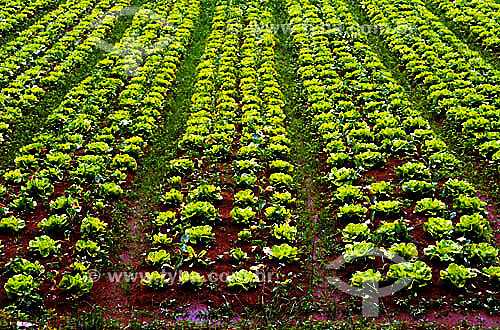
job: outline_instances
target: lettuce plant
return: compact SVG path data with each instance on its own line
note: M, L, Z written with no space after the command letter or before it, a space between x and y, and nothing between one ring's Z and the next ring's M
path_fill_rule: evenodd
M213 222L218 218L219 214L216 208L212 204L208 202L199 201L195 202L188 203L184 206L181 213L183 220L189 223L202 223Z
M448 198L453 199L457 198L461 195L472 196L476 194L476 191L473 185L465 181L460 180L456 179L449 179L443 186L443 195Z
M176 213L172 211L167 211L165 212L160 212L154 221L155 226L158 227L171 226L177 222Z
M78 240L76 243L75 248L78 253L92 257L97 257L97 256L101 251L99 244L91 240Z
M54 187L49 179L45 178L34 178L26 182L26 186L22 187L22 190L31 196L36 197L48 199L54 192Z
M191 242L192 244L196 244L200 243L204 241L210 241L215 239L215 233L212 232L212 227L209 225L205 225L203 226L199 226L187 228L185 231L185 240Z
M252 222L255 219L256 213L252 208L253 207L249 206L245 208L243 208L237 207L233 208L230 214L232 218L236 223L243 224L248 224Z
M230 254L231 257L237 261L240 262L248 258L248 254L245 252L240 248L234 248L236 249L231 249Z
M418 258L418 252L417 248L414 243L394 243L388 250L388 256L392 258L395 256L399 256L408 261L411 261Z
M400 211L402 207L402 203L398 201L377 201L371 208L374 212L380 213L387 216L393 215L397 215Z
M368 238L370 234L370 231L367 225L363 223L350 223L346 225L346 226L342 231L342 240L347 243L350 243L358 241L362 241Z
M182 285L187 285L187 284L191 285L195 287L201 287L203 284L205 279L204 276L195 271L187 272L189 271L183 271L180 276L179 280Z
M41 256L45 258L51 255L59 254L60 249L62 244L59 244L48 236L42 235L30 241L28 247L30 251L37 252Z
M439 241L434 245L430 245L424 249L424 254L430 256L431 260L437 258L441 261L449 261L453 262L456 258L461 256L463 252L463 246L451 240L444 239L444 240Z
M270 185L277 189L289 189L292 187L293 183L293 178L291 175L282 173L274 173L270 175L269 179Z
M215 203L223 198L221 194L221 188L213 185L209 185L205 184L206 185L201 185L196 188L188 193L187 202L198 201L203 201L213 203Z
M258 179L256 175L252 173L244 173L239 176L237 176L233 177L233 180L236 186L244 188L250 188L254 186Z
M349 220L360 220L364 218L368 210L361 204L344 204L346 205L340 207L338 212L338 216L340 219Z
M353 286L362 287L364 283L368 283L379 282L382 280L382 276L380 272L378 271L376 272L375 273L373 269L369 269L366 271L356 271L351 278L350 283Z
M89 216L87 216L87 217L83 219L81 224L80 231L86 236L90 236L98 238L106 232L108 224L98 218Z
M235 194L235 201L234 203L239 206L245 207L248 206L252 206L256 204L258 200L258 198L254 196L254 193L249 189L245 189L247 190L242 190Z
M192 267L196 265L202 265L206 266L210 261L210 259L206 256L208 252L204 249L197 253L192 246L188 245L183 245L180 250L184 252L184 262L191 263L188 267Z
M117 184L113 182L105 182L107 183L103 183L100 187L102 195L105 197L109 196L110 197L118 197L122 195L123 193L123 189Z
M16 233L23 229L25 226L25 221L16 217L12 216L4 218L3 217L0 221L0 229L11 231Z
M452 220L447 220L443 218L429 218L427 222L424 223L423 227L424 231L428 232L432 236L435 238L445 238L450 237L454 230L454 226Z
M484 212L485 210L486 203L482 201L477 197L470 197L466 195L460 195L455 199L454 206L455 210L465 214L470 214Z
M375 245L370 242L362 241L364 242L355 242L352 244L347 244L344 249L343 257L346 262L349 263L361 258L365 259L368 258L372 259L375 251Z
M465 266L453 263L448 266L446 270L440 270L440 278L443 280L448 280L457 287L461 288L465 287L467 280L477 277L477 271L474 269L465 267Z
M152 237L152 243L153 245L162 246L166 246L170 245L173 241L173 237L171 237L167 234L161 233L157 233L159 234L154 234Z
M294 242L296 240L297 232L297 227L293 226L286 222L278 224L274 224L271 229L271 232L273 236L277 239L282 240L286 240L290 242Z
M272 196L271 197L271 203L285 207L291 206L295 201L295 200L290 192L274 192Z
M401 180L430 180L431 176L430 172L424 164L412 162L407 162L409 163L405 163L396 169L396 173Z
M286 222L290 220L292 216L292 212L287 208L282 206L271 206L266 208L264 212L266 217L266 218L273 222Z
M358 201L363 197L361 190L358 186L348 185L345 185L338 187L336 191L334 193L334 197L342 203L350 203Z
M368 186L368 189L372 195L379 197L389 198L393 192L393 188L390 182L384 181L381 181L373 183L372 184Z
M461 233L475 237L482 238L488 240L492 237L492 232L490 224L488 220L481 215L477 213L470 215L465 215L461 217L459 222L456 225L456 230Z
M182 192L176 189L172 188L172 189L161 196L161 201L167 206L173 207L177 207L181 205L183 201L184 198Z
M41 229L42 231L47 233L52 231L57 232L61 232L68 228L69 226L68 217L65 215L52 215L48 218L45 218L38 223L37 227Z
M188 159L174 159L176 160L171 160L169 164L169 169L172 175L174 175L185 176L191 174L194 170L194 166L195 168L193 161L192 161Z
M140 283L143 285L155 290L158 289L162 288L171 281L167 278L166 279L166 274L161 274L157 271L152 271L154 272L146 272L145 274L145 278L141 279Z
M446 208L446 207L445 203L437 199L429 198L425 198L419 201L418 201L415 207L415 211L416 213L430 216L435 216L442 213Z
M228 287L240 287L247 291L250 289L255 287L259 282L258 276L254 273L247 270L243 269L232 274L228 276L226 282Z
M482 264L494 264L497 260L499 253L498 249L486 242L482 242L477 244L471 244L467 249L469 253L473 258L477 258Z
M498 281L500 281L500 267L498 266L493 266L493 265L487 268L485 267L482 269L484 274L488 276L491 280L495 279Z
M9 272L15 274L20 274L31 275L36 278L42 275L45 271L44 266L39 263L39 261L32 262L28 260L18 257L16 257L9 260L9 262L5 265L5 269Z
M435 189L435 185L431 183L424 181L415 180L411 180L402 184L402 190L406 193L407 193L410 198L415 198L415 199L422 196L427 196L432 195Z
M73 275L65 274L62 278L58 285L61 290L68 291L73 293L77 296L82 296L87 293L92 289L93 285L93 280L88 276L79 274Z
M156 267L160 267L169 266L169 264L171 260L171 255L164 250L162 249L163 250L149 252L147 256L146 257L145 261L149 264Z
M263 251L268 257L272 259L276 259L280 261L285 261L290 262L299 260L298 259L298 254L299 252L297 247L293 247L287 244L287 243L283 243L280 245L275 245L270 248L268 247L264 247Z
M282 160L274 160L270 162L269 167L271 170L286 173L292 173L294 169L294 166L289 162Z
M121 169L125 170L136 171L137 169L137 161L131 156L127 154L122 154L120 155L116 155L112 160L111 165L110 165L112 169Z
M382 222L380 226L374 231L374 240L377 242L381 242L388 243L397 242L408 239L409 237L408 233L408 229L405 223L401 220L396 220L392 222Z
M418 287L422 287L426 285L432 278L432 269L428 265L421 261L417 261L415 262L406 262L394 264L391 264L387 275L388 278L398 280L404 278L411 280L411 281L407 288L411 290L415 284Z
M21 274L17 274L10 278L9 278L4 286L7 296L11 299L21 298L22 299L32 298L36 299L40 297L36 292L39 285L35 283L34 278L30 275Z
M60 196L50 203L50 209L51 211L61 213L59 212L64 212L71 218L72 218L78 213L81 211L81 207L77 199L72 197L71 195L67 196Z

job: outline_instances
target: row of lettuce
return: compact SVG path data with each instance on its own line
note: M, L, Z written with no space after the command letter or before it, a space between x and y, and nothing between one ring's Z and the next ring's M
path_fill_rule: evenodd
M190 288L204 287L210 272L229 269L225 284L218 284L230 288L249 290L257 286L262 280L256 273L268 271L277 263L284 265L298 260L299 250L296 245L297 228L294 224L292 185L292 174L294 166L289 162L290 142L285 128L284 101L277 78L274 34L270 30L258 28L272 21L267 2L247 1L234 3L220 2L216 8L210 36L197 71L196 93L192 97L191 112L185 132L178 141L178 157L169 163L170 172L163 196L164 210L158 214L151 237L152 247L145 260L153 270L142 283L154 288L160 288L169 283L164 270L181 270L180 284Z
M103 0L98 2L83 2L77 1L64 3L59 7L43 16L34 24L22 32L19 36L2 47L3 60L0 66L1 77L0 82L1 89L0 94L0 143L9 142L13 132L24 115L37 112L42 102L50 92L57 90L65 90L70 87L65 85L66 78L86 64L101 42L109 36L117 21L120 11L130 6L131 0Z
M338 0L299 1L289 0L287 4L291 24L305 27L303 31L297 30L293 36L298 52L298 73L308 105L308 110L318 131L327 165L325 179L329 186L339 228L339 242L342 246L344 261L366 269L357 271L350 278L351 285L362 286L364 282L412 278L409 288L428 285L431 281L434 269L440 269L440 278L462 288L469 279L479 276L481 282L496 281L500 278L498 252L485 203L479 199L473 185L452 176L458 163L454 155L449 152L446 144L433 133L428 122L417 112L401 86L396 81L368 45L365 34L353 32L327 34L307 33L307 24L325 24L336 26L340 24L357 25L346 2ZM390 265L385 275L359 260L371 260L378 250L379 246L388 257L400 256L407 261Z
M460 142L466 152L478 155L498 166L500 146L499 140L500 132L498 125L499 113L499 91L500 71L484 60L478 52L474 51L441 23L438 17L428 10L423 1L393 0L364 0L358 3L371 22L377 25L391 27L379 36L400 64L410 82L416 86L425 98L429 108L433 113L445 115L445 122L450 129L454 139ZM401 33L396 27L401 25L413 27L409 33Z
M2 8L0 8L0 38L3 38L15 32L36 15L46 10L54 9L62 0L14 0L12 1L5 1L1 4Z
M458 2L454 1L436 0L425 1L431 9L435 9L438 13L448 21L452 28L456 28L461 33L471 39L483 49L492 52L496 56L500 55L500 4L491 0L478 0Z
M66 95L62 103L49 116L33 139L33 143L23 147L15 158L14 167L3 174L0 186L0 226L6 239L2 242L4 251L14 251L14 256L6 264L6 294L18 305L31 308L29 304L39 303L40 297L38 288L45 283L55 281L58 288L76 296L90 292L94 282L87 274L88 269L99 269L109 258L109 247L112 242L112 224L102 216L109 211L114 199L122 196L128 175L137 169L137 161L141 156L151 137L175 78L178 65L190 41L192 29L200 14L200 3L194 0L172 1L148 1L134 17L117 48L125 47L127 40L131 38L144 47L159 41L164 47L146 57L132 51L128 54L110 54L98 64L97 72L83 81ZM165 26L149 18L147 13L151 10L165 18ZM132 63L138 65L135 76L131 78L123 74ZM52 292L55 298L63 291Z

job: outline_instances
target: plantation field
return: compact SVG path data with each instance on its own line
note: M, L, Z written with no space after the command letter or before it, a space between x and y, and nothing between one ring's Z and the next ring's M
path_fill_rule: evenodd
M461 2L453 0L81 0L0 1L0 329L165 329L182 328L281 329L500 329L500 222L497 213L500 202L500 4L495 0Z

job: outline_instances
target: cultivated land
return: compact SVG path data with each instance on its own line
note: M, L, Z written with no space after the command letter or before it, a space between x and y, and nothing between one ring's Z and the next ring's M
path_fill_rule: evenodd
M248 1L196 0L0 0L0 329L171 329L175 328L300 329L500 329L500 222L497 213L500 199L500 2L489 0L462 2L451 0L252 0ZM338 288L342 282L356 292Z

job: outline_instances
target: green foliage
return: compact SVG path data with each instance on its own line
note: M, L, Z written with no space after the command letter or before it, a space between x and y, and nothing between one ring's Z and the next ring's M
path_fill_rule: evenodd
M35 283L34 278L30 275L21 274L17 274L7 280L6 284L4 286L7 295L10 299L23 298L21 299L33 298L35 299L39 297L36 291L38 287L38 283Z
M368 238L370 234L370 231L367 225L363 223L360 224L356 223L350 223L346 225L346 226L342 231L342 240L347 243L349 243L357 241L362 241Z
M422 261L417 261L415 262L408 262L393 264L391 264L387 275L388 278L396 279L397 280L405 278L411 280L409 286L408 284L408 289L412 289L414 284L418 287L422 287L426 285L428 281L432 280L432 269Z
M91 240L78 240L76 243L75 248L78 253L92 257L97 257L101 250L100 246L95 242Z
M44 266L39 263L39 261L32 262L23 258L16 257L9 260L9 262L5 265L5 269L9 272L15 274L20 274L31 275L36 278L42 275L45 271Z
M343 255L345 262L349 263L361 258L364 259L368 258L373 259L373 254L376 252L374 243L364 241L362 242L356 242L352 244L348 244L345 246Z
M160 267L169 266L169 264L171 260L171 255L164 250L162 249L163 250L149 252L147 256L146 257L145 261L149 264L156 267Z
M471 244L467 249L471 257L476 258L483 264L491 264L496 263L499 253L498 249L486 242L482 242L477 244Z
M482 238L488 240L490 240L492 236L492 232L489 221L481 215L477 213L474 214L462 216L456 226L457 231L467 235L467 234L478 238Z
M384 197L389 198L393 191L393 189L392 185L389 182L385 181L380 181L378 182L372 183L368 188L371 194L372 194L379 197Z
M249 206L245 208L236 207L231 210L230 215L235 222L241 224L248 224L252 222L255 219L256 213L252 208L253 207Z
M215 233L212 232L212 227L209 225L202 225L204 226L199 226L187 228L185 231L185 240L191 242L192 244L196 244L200 243L204 241L210 241L215 239Z
M16 233L23 229L25 226L25 221L16 217L12 216L4 218L3 217L0 221L0 229L11 231Z
M434 245L430 245L424 249L424 254L429 255L431 259L437 258L441 261L449 261L453 262L456 258L461 256L463 251L463 246L451 240L444 239L444 240L439 241Z
M445 203L437 199L429 198L425 198L419 201L418 201L415 207L415 211L416 213L430 216L435 216L442 213L446 208L446 207Z
M38 223L37 227L41 229L43 232L48 233L52 231L57 232L59 232L63 231L68 228L69 224L67 215L52 215L48 218L45 218Z
M389 243L398 242L402 240L406 240L409 236L408 233L408 229L405 223L401 220L396 220L392 222L382 222L380 226L374 231L374 241L384 243Z
M219 214L216 208L212 204L208 202L199 201L195 202L187 203L183 208L181 214L184 221L191 223L200 223L213 222L218 218Z
M282 245L275 245L270 248L265 246L263 250L268 257L272 259L276 259L280 261L284 261L288 262L297 261L298 259L298 255L299 251L297 247L293 247L285 243L280 244Z
M143 285L155 290L162 288L169 283L169 279L167 277L166 279L166 274L161 274L157 271L152 271L154 272L146 272L145 274L145 278L141 279L140 283Z
M41 256L45 258L55 254L59 254L60 252L61 244L59 244L48 236L42 235L30 241L28 247L30 251L37 252Z
M412 261L418 257L418 252L417 248L414 243L394 243L388 250L388 254L390 257L394 257L395 255L399 256L408 261Z
M378 201L378 202L370 208L377 213L381 213L385 215L398 215L402 207L402 203L398 201Z
M227 277L227 281L226 282L228 287L240 287L247 291L250 289L255 287L259 282L258 276L254 273L244 269L234 273Z
M362 220L365 216L368 210L361 204L345 204L339 208L338 215L339 218L345 220Z
M282 173L274 173L270 175L269 179L270 185L277 189L289 189L292 187L293 183L293 178L291 175Z
M448 280L458 288L464 288L467 280L477 277L477 271L474 269L465 267L465 266L453 263L448 266L446 270L440 270L440 278L443 280Z
M432 195L435 189L435 185L425 181L413 180L412 180L405 182L402 186L402 190L410 196L410 198L417 198L423 196L427 196Z
M288 223L284 222L286 223L275 224L272 226L271 231L272 235L277 239L282 240L286 240L290 242L294 242L296 240L297 232L297 228L296 226L292 226Z
M183 201L184 198L182 192L176 189L172 188L169 192L167 192L163 195L161 197L162 202L167 206L171 206L175 207L180 206Z
M189 284L195 287L201 287L203 284L205 279L204 276L194 271L189 272L184 270L181 274L179 279L181 284L184 285Z
M213 203L222 200L221 188L213 185L200 185L195 189L189 192L187 199L188 202L197 201L201 201Z
M455 200L454 204L454 208L461 213L470 214L481 212L483 212L487 203L483 202L477 197L470 197L466 195L459 195Z
M429 218L427 222L424 223L423 227L424 231L428 232L432 236L435 238L445 238L450 237L454 230L454 226L452 220L447 220L443 218Z
M336 191L334 193L334 197L342 203L350 203L355 202L361 200L362 196L363 196L360 188L356 186L350 185L345 185L338 187Z
M155 226L158 227L171 226L177 222L176 213L172 211L167 211L165 212L160 212L154 221Z
M73 275L64 274L62 278L58 285L61 290L69 291L77 295L77 296L81 296L87 293L92 289L93 285L93 280L88 276L79 274Z
M375 272L373 269L369 269L366 271L356 271L351 278L350 283L353 286L362 287L364 283L368 283L379 282L382 280L382 276L380 272L379 271Z

